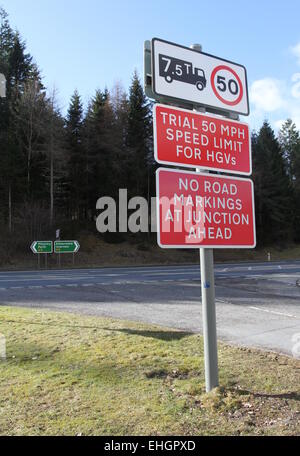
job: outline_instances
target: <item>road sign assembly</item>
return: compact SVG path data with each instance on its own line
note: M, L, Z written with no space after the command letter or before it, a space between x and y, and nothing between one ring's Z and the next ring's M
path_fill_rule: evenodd
M252 172L251 143L248 125L239 121L239 114L249 115L249 101L246 69L242 65L202 52L201 45L194 45L190 48L153 37L151 44L148 40L144 43L145 94L159 103L154 106L154 151L156 162L168 165L195 168L198 172L162 168L158 169L156 175L157 199L157 232L158 244L163 248L200 248L200 254L204 352L206 391L210 391L219 385L213 248L255 248L256 242L253 182L248 178L210 174L209 171L222 172L250 176Z
M158 96L167 97L187 102L209 108L237 113L238 114L249 115L249 105L247 81L247 75L245 67L239 64L202 52L173 43L156 38L152 39L152 89L154 94Z
M53 242L51 241L34 241L31 246L31 249L34 254L52 254L53 252Z
M200 113L165 105L156 104L153 111L154 133L154 150L156 162L187 167L198 167L215 171L226 171L231 173L248 175L252 174L251 145L250 133L248 125L240 122Z
M158 208L157 212L158 226L158 244L164 248L195 248L199 247L220 248L252 248L256 246L253 183L249 179L183 171L160 168L157 172L157 186Z
M63 254L72 253L76 253L78 252L80 248L80 244L75 240L71 240L73 241L55 241L54 246L54 252L56 253Z

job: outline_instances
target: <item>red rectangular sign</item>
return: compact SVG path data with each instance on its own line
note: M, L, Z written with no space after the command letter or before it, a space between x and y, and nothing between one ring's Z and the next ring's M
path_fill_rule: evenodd
M249 179L183 171L160 168L157 172L157 196L158 244L163 248L254 248L256 244L254 199L253 182Z
M252 171L251 148L251 142L249 128L247 124L210 115L203 114L188 110L157 104L154 108L154 149L156 162L166 164L201 168L209 170L228 172L235 174L251 175Z

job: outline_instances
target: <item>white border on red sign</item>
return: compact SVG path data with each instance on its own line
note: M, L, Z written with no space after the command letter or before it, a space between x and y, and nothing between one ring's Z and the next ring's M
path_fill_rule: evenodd
M234 177L223 175L219 175L181 170L176 169L164 168L157 168L156 175L156 196L157 218L157 241L160 248L167 249L175 248L180 249L197 249L201 248L212 249L251 249L255 248L257 244L256 237L255 209L254 188L253 180L249 179L240 177ZM159 179L159 175L161 171L165 171L175 173L184 173L189 175L213 177L217 178L228 179L233 179L251 183L252 198L253 224L253 229L254 241L253 245L230 245L232 246L224 245L209 245L193 244L165 245L161 244L160 235L160 216Z
M210 170L218 172L223 172L240 175L251 176L252 174L252 150L251 135L249 125L246 123L226 118L223 116L214 115L209 113L201 113L197 111L192 110L184 109L170 105L158 104L154 104L153 111L153 127L154 147L154 156L157 163L183 167L190 168L200 168L204 169L208 171ZM249 142L249 152L250 156L249 158L250 172L248 173L244 172L212 167L210 165L209 167L201 164L185 164L178 162L171 162L158 159L157 142L157 115L156 110L160 107L167 108L189 113L195 114L201 116L211 117L219 120L223 120L227 122L236 123L246 126L248 128Z

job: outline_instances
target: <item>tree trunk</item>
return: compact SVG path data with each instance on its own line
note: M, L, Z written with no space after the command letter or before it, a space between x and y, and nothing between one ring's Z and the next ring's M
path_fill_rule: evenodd
M54 211L54 173L53 166L54 168L53 152L53 148L51 144L51 148L50 165L50 223L51 227L53 225Z
M9 232L11 235L12 231L12 207L11 190L11 184L9 184L8 195L8 208L9 210L8 221Z

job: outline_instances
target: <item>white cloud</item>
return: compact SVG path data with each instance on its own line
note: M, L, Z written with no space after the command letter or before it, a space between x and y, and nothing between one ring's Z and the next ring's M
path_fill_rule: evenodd
M257 130L261 127L262 123L265 119L269 120L274 129L278 131L281 127L284 121L290 117L300 131L300 72L298 71L291 75L290 80L280 80L271 77L267 77L254 81L250 88L251 114L249 119L251 127ZM289 49L297 59L297 64L300 65L300 42Z
M291 81L294 83L291 90L291 93L294 98L299 99L300 97L300 73L296 73L292 75Z
M292 120L296 125L299 130L300 130L300 108L299 103L296 104L291 106L290 111L288 117L292 119Z
M291 52L295 55L297 59L297 62L300 66L300 42L295 45L296 46L291 47Z
M274 125L275 129L279 131L282 127L286 120L287 119L282 120L284 119L280 120L278 120L274 122Z
M284 100L282 96L282 92L283 90L281 81L271 78L266 78L254 81L251 86L250 91L250 101L254 104L255 110L267 112L271 112L275 111L284 107Z

